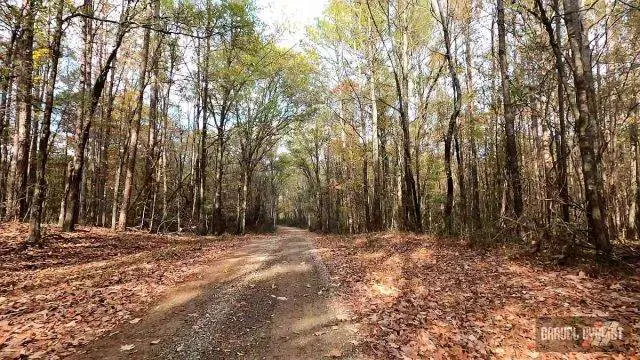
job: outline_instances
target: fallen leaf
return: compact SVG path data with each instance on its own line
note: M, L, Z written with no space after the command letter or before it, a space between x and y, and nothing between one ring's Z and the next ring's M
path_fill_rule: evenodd
M123 345L120 347L120 351L125 352L125 351L129 351L135 348L135 345L133 344L126 344L128 345Z

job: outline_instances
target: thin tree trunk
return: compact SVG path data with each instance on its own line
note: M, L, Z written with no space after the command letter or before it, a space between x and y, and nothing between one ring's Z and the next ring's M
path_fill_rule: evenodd
M632 189L632 199L629 214L628 224L629 232L629 238L637 237L640 230L640 151L638 137L638 120L637 119L630 124L630 138L632 153L632 158L631 171L633 184Z
M437 0L440 18L440 23L442 27L445 47L445 56L449 73L451 79L454 97L453 98L453 108L450 116L444 143L445 148L444 151L446 178L447 187L446 192L446 199L444 211L445 231L448 235L453 232L453 211L454 185L451 164L451 156L453 136L456 131L456 125L457 119L461 110L461 92L460 83L457 75L455 63L451 49L451 41L449 31L450 14L446 14L441 1ZM466 199L464 204L460 204L466 208ZM461 161L459 157L459 168ZM458 145L458 154L460 157ZM463 208L463 212L467 210Z
M163 34L157 33L155 37L155 44L153 53L150 64L150 77L153 77L151 88L149 107L149 125L147 141L147 153L145 158L144 177L144 194L145 208L152 208L148 229L152 230L155 211L155 200L157 192L157 167L159 155L157 149L158 145L159 109L160 85L160 72L159 61L162 54L163 40ZM159 18L159 6L154 6L154 18ZM146 220L143 215L141 222L143 228L146 224Z
M125 180L123 190L123 196L118 220L117 230L122 231L126 230L129 209L133 185L137 152L137 145L141 122L144 97L144 92L148 83L146 79L149 53L150 31L147 27L144 31L142 55L140 70L140 75L138 93L136 103L136 108L134 114L135 118L130 130L130 136L126 169ZM158 6L156 1L153 6Z
M376 89L375 52L371 26L369 24L369 34L370 38L368 43L370 76L369 83L369 92L371 111L372 153L373 183L372 206L372 219L371 230L380 230L382 226L382 218L381 195L382 191L381 182L381 166L379 152L378 120L377 95Z
M540 19L543 24L548 35L549 41L553 51L554 56L557 80L557 94L558 108L559 130L556 137L556 149L558 165L556 184L560 195L562 219L567 223L570 222L570 200L568 188L567 173L567 159L566 118L565 90L566 76L564 65L564 59L561 49L560 16L555 16L555 32L541 0L535 0L540 14ZM559 7L558 0L553 0L553 7L556 14L559 14Z
M242 186L240 194L241 194L241 201L239 205L238 228L238 234L244 234L246 225L247 217L247 205L248 199L249 189L251 178L251 170L246 168L247 165L245 163L242 175Z
M402 144L404 190L402 195L403 201L403 207L405 222L404 226L413 231L422 232L422 219L419 199L413 174L411 158L411 138L409 133L408 104L409 77L408 30L408 16L406 6L398 7L403 10L400 16L401 23L402 39L400 48L401 56L400 74L395 76L396 86L396 90L399 101L400 122L402 133ZM403 0L399 0L399 4L404 5Z
M198 202L196 220L199 233L203 234L207 232L206 225L202 224L206 217L203 204L205 199L206 189L207 146L206 144L207 138L207 129L209 101L209 76L208 72L209 68L210 46L210 39L208 36L205 41L205 48L203 72L202 111L202 118L199 148L199 164L198 168L199 174L198 178L199 182L197 185L198 197L197 195ZM208 10L211 2L207 2L207 8ZM207 24L207 28L209 28L210 24Z
M465 42L466 84L467 92L469 96L467 108L468 123L469 129L469 143L471 150L471 159L470 163L471 171L471 190L472 194L471 217L472 222L475 229L481 228L481 217L479 191L478 168L478 161L477 148L475 138L475 124L473 104L473 99L474 91L473 87L472 68L471 29L471 16L469 16L469 21L465 30ZM470 9L473 10L473 2Z
M81 190L81 185L83 181L85 157L85 151L93 119L93 113L95 109L89 109L89 104L91 76L91 69L93 49L93 20L85 16L83 28L83 41L84 45L83 54L83 62L81 66L82 77L80 86L82 94L76 117L75 129L76 139L74 146L74 154L67 182L69 183L68 192L65 197L67 198L64 213L62 227L63 231L74 231L79 218ZM85 0L83 7L83 12L90 16L93 14L93 5L92 0Z

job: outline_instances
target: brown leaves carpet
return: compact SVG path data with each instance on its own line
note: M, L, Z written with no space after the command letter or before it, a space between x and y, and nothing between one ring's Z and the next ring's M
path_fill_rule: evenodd
M380 359L504 358L509 359L558 358L637 358L640 340L640 279L637 272L622 274L616 271L599 271L584 266L562 267L510 248L474 249L462 240L393 233L381 233L361 236L316 236L314 242L331 275L331 283L350 312L358 333L354 344L365 357ZM47 246L41 249L17 250L27 231L26 224L0 223L0 358L60 358L73 353L80 346L101 335L111 333L120 324L133 321L169 288L188 280L217 258L247 241L247 237L201 237L182 235L151 235L145 232L116 233L105 229L84 227L71 234L61 233L54 228L47 228ZM619 320L633 330L633 336L626 339L617 353L606 354L591 352L563 354L538 351L534 335L536 319L541 316L573 316L577 315L607 317Z
M225 251L245 241L243 237L201 237L181 235L151 235L145 232L116 233L102 228L81 227L76 233L61 233L53 228L47 228L47 246L41 249L36 248L18 252L18 247L27 232L27 224L1 223L0 228L0 360L22 357L55 359L71 354L74 349L128 321L135 321L135 315L146 308L168 288L188 279Z
M341 294L360 326L360 349L373 358L397 359L490 358L521 359L544 358L637 358L640 340L640 285L638 274L593 273L587 268L561 267L503 248L488 250L471 249L464 241L403 234L385 233L346 237L336 236L317 236L315 242ZM625 340L620 353L606 354L590 352L563 354L538 351L535 339L535 326L538 316L578 316L609 317L615 319L634 329L634 336Z

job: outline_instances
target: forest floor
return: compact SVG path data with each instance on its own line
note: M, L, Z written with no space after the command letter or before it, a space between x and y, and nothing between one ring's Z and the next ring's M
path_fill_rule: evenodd
M121 359L159 358L166 359L215 359L244 358L297 359L354 356L352 340L357 330L347 321L349 317L333 295L328 274L315 250L308 232L289 228L280 229L277 234L221 237L210 237L150 235L142 232L114 233L104 229L84 228L73 234L52 233L47 247L20 253L14 250L27 231L25 226L12 224L0 228L0 351L0 359L26 357L30 358Z
M356 236L316 236L314 241L331 274L335 274L341 297L352 313L352 320L360 325L358 349L374 358L414 359L419 358L494 358L517 359L553 358L586 359L600 358L639 359L640 344L640 267L621 273L617 268L599 268L591 263L575 264L570 267L556 265L552 258L532 255L522 248L514 245L491 248L476 248L462 240L394 233L381 233ZM536 341L536 324L539 317L570 317L575 316L593 317L618 321L626 327L623 341L613 342L609 353L598 352L589 342L578 344L577 352L550 352L541 350Z
M134 231L117 233L98 228L82 227L76 233L64 234L51 227L46 248L17 252L17 247L26 234L26 224L0 224L0 358L70 358L81 359L126 358L226 358L377 358L423 359L429 358L568 358L566 354L543 352L536 344L534 325L540 316L594 316L620 321L632 332L613 347L619 354L594 353L588 344L583 344L583 353L572 353L569 358L634 358L640 344L640 278L638 274L585 266L560 267L541 258L531 257L514 247L474 248L462 240L394 233L382 233L357 236L325 236L283 227L276 234L212 237L181 235L155 235Z

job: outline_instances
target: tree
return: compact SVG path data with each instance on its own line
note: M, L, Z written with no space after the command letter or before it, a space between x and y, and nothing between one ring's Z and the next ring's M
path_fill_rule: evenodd
M147 82L150 41L150 28L144 30L141 54L136 107L132 116L134 119L130 129L127 158L126 163L126 172L118 223L117 230L124 231L127 226L127 220L133 187L135 167L137 156L138 140L142 118L144 94L146 88L148 84ZM158 1L154 1L152 5L153 6L151 11L157 18L157 13L155 9L159 6Z
M261 72L271 77L252 81L247 94L239 102L235 112L235 126L237 130L240 149L239 161L242 183L241 198L239 206L238 233L244 233L246 228L248 194L257 165L270 153L293 122L303 116L305 111L304 96L306 92L306 75L309 71L302 57L293 57L292 61L283 61L278 59L287 59L286 52L268 46L264 50L267 55L259 55L259 59L266 60L266 64L260 64Z
M21 28L16 43L16 61L15 70L17 79L16 84L16 95L17 111L16 128L14 132L12 156L7 184L6 218L19 220L25 217L27 209L27 175L30 145L30 132L32 125L33 81L33 61L34 29L35 17L41 2L34 0L25 0L22 10Z
M498 59L500 70L503 109L504 113L506 167L510 191L513 199L513 208L516 218L522 216L523 210L522 187L515 129L515 109L511 99L511 89L507 57L506 46L505 11L503 0L497 0L497 16L498 38Z
M571 53L572 67L575 90L575 100L578 110L578 116L575 120L575 130L579 147L582 164L581 168L584 184L584 193L586 201L586 214L589 231L589 238L594 245L599 256L610 257L611 247L607 225L606 201L603 194L603 181L600 161L597 156L595 146L597 139L596 119L597 113L591 58L591 50L585 36L585 32L581 9L578 0L563 0L564 6L564 21L566 25Z
M43 216L43 205L46 195L47 184L46 177L46 169L49 152L49 140L51 132L51 120L53 112L53 107L55 90L58 72L58 63L61 56L61 44L63 33L63 22L64 0L58 0L55 19L55 28L50 47L50 57L51 67L45 98L45 105L39 137L37 164L37 177L30 216L29 234L26 243L31 244L41 245L42 241L41 236L41 227Z
M79 111L76 115L75 127L74 152L73 161L68 164L68 175L62 200L60 218L60 225L64 231L73 231L78 221L80 204L80 190L85 162L85 151L92 124L92 119L97 109L110 70L117 56L125 36L130 30L129 15L131 10L128 6L123 10L116 34L114 44L91 87L88 85L91 79L90 70L88 70L91 55L91 4L87 3L83 4L84 11L81 15L84 20L83 34L85 44L83 53L84 57L81 86L81 98Z
M451 154L453 137L456 130L456 122L461 110L461 101L462 95L460 83L457 74L455 61L451 50L452 42L450 36L450 24L449 3L447 2L444 9L440 0L437 0L437 4L440 23L442 27L445 49L445 56L453 90L453 108L450 116L444 143L445 144L444 155L447 183L446 203L444 208L445 226L445 230L448 234L452 234L453 224L452 214L453 206L454 188L451 165ZM461 206L462 212L466 212L466 200ZM463 181L460 182L461 190L461 194L464 192ZM458 159L460 159L459 148L456 144ZM461 165L459 160L459 166Z

